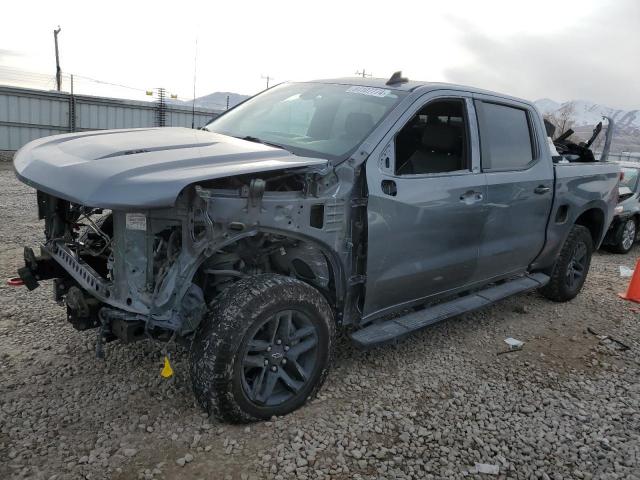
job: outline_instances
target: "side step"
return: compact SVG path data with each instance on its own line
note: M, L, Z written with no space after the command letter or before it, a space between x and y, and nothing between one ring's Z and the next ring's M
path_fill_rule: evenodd
M465 313L487 306L512 295L536 289L545 285L551 279L547 275L540 273L534 273L494 286L473 293L456 299L417 311L411 312L403 316L372 324L354 332L350 335L352 340L357 347L364 349L388 343L397 341L414 332L445 319Z

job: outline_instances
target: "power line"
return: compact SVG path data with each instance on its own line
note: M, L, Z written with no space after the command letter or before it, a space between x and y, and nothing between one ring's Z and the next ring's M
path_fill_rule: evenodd
M97 83L111 86L115 86L127 89L134 90L146 93L148 89L139 88L117 83L110 82L96 79L80 75L74 74L74 78L79 78Z

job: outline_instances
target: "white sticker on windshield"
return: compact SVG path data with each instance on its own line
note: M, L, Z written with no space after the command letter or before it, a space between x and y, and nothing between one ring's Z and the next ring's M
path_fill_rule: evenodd
M360 86L351 86L346 92L378 97L383 97L387 96L390 92L390 90L380 88Z
M126 228L130 230L137 230L146 231L147 226L146 223L146 217L144 214L136 213L126 213Z

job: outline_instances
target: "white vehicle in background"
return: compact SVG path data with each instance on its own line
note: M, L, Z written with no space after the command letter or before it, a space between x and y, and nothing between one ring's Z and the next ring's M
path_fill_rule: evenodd
M619 186L619 195L618 204L615 208L615 215L603 243L603 248L616 253L626 254L631 250L637 238L640 221L640 163L632 162L616 162L620 165L622 174Z

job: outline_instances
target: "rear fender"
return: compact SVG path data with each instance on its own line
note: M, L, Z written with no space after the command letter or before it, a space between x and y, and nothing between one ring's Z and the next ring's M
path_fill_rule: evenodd
M547 240L542 252L530 266L530 271L537 271L550 272L554 265L555 261L573 226L577 224L583 225L590 230L595 248L599 247L606 233L607 212L609 207L607 203L601 200L595 200L586 204L579 210L572 210L570 206L561 204L554 208L548 225Z

